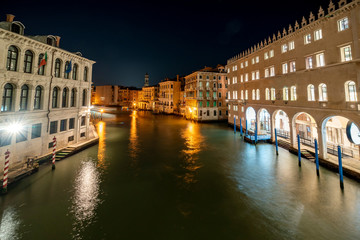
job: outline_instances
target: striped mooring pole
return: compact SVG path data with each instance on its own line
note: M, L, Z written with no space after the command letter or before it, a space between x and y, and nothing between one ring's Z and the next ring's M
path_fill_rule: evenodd
M342 157L341 148L342 147L338 146L338 159L339 167L340 187L342 189L344 189L343 174L342 161Z
M278 144L277 135L277 131L275 127L275 139L276 151L276 155L278 155Z
M8 149L5 153L5 162L4 169L3 186L3 190L2 188L3 193L7 193L8 177L9 164L10 156L10 152Z
M55 167L55 163L56 149L56 138L54 135L53 142L53 147L52 162L52 168L54 171Z
M300 147L301 143L300 142L300 137L298 133L297 137L298 145L298 166L301 167L301 151Z

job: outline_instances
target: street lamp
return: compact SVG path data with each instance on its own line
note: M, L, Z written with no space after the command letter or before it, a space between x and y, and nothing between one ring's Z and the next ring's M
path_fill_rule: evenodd
M102 121L102 117L104 110L105 109L102 109L100 110L101 114L101 119Z
M6 129L9 133L14 134L16 134L20 132L23 128L22 124L18 123L19 122L15 122L10 124L9 125L7 129Z

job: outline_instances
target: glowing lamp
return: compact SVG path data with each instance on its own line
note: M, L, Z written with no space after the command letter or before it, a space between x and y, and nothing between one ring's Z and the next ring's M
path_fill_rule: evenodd
M8 132L14 134L16 134L20 132L23 128L23 126L19 123L13 123L9 125L7 129Z

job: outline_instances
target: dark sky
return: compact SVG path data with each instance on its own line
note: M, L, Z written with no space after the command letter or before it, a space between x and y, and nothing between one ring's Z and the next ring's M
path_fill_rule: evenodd
M0 19L5 21L5 14L10 13L16 16L15 20L21 21L26 26L25 35L44 35L51 34L61 36L60 47L72 52L81 51L84 57L97 61L93 70L93 81L95 85L113 84L142 87L146 71L150 74L150 84L154 84L167 77L174 77L178 74L186 75L205 66L215 66L219 63L224 65L227 59L261 41L284 27L288 28L289 24L294 25L296 19L300 24L302 16L308 17L311 10L316 16L320 5L326 10L330 0L309 0L293 1L289 0L269 1L214 0L202 1L175 0L171 1L110 1L106 0L88 1L27 1L1 0Z

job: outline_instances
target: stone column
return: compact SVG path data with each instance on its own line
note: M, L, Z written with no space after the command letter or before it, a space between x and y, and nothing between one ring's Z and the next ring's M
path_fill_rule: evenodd
M327 157L327 146L326 133L326 129L324 125L324 127L320 125L317 129L318 138L319 154L319 158L326 159Z

